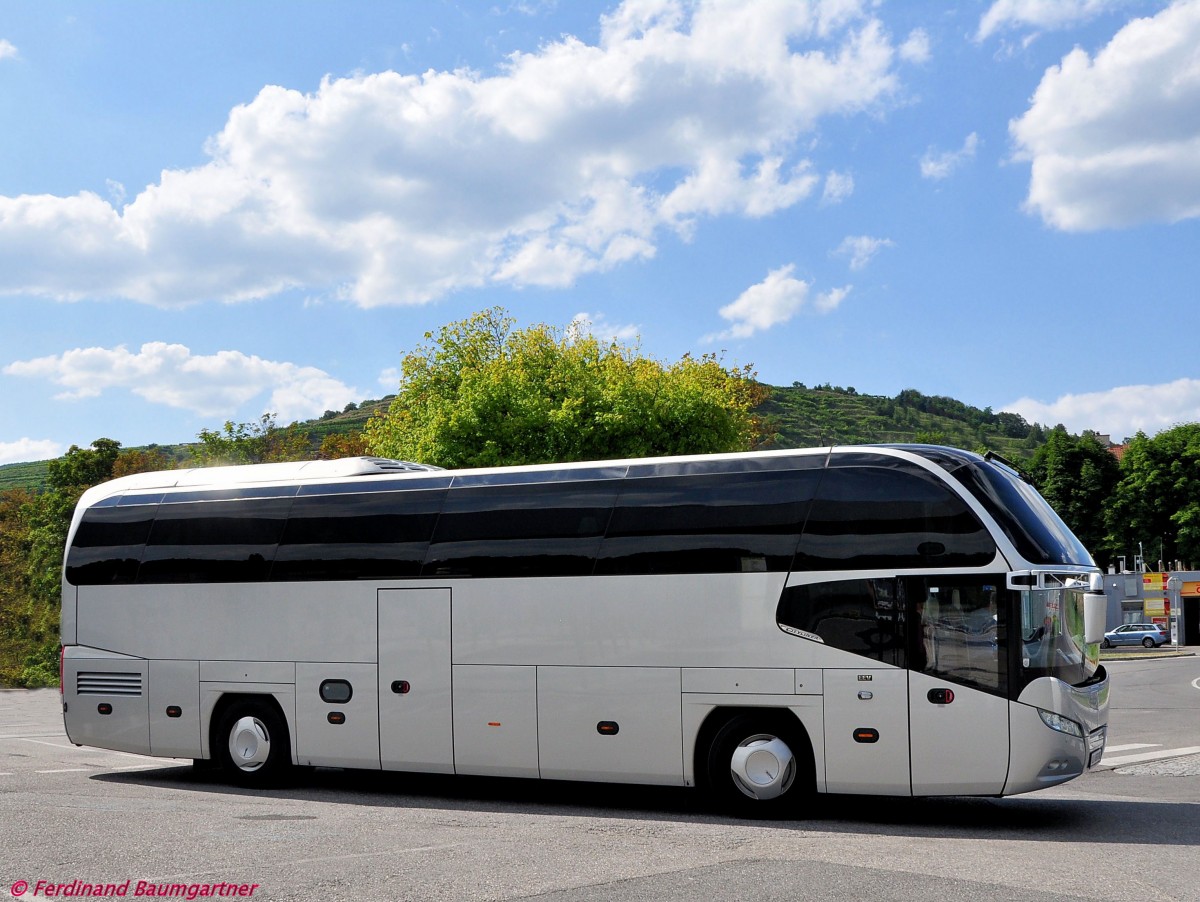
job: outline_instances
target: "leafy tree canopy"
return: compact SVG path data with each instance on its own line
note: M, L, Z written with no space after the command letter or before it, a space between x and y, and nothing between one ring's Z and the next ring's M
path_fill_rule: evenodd
M276 425L274 413L264 413L257 421L246 423L225 422L220 431L202 429L198 434L201 443L192 449L193 456L201 466L229 465L304 460L312 457L307 434L294 423L286 427Z
M354 431L347 433L332 433L324 437L319 448L318 457L324 460L363 456L368 453L364 436L361 431Z
M426 343L403 357L400 388L386 415L372 418L366 428L367 448L374 454L454 468L746 450L759 441L761 424L752 412L766 394L748 367L727 369L714 355L688 356L668 365L643 356L637 347L599 339L577 327L561 329L542 324L514 330L515 321L501 308L492 308L425 335Z
M1200 424L1193 423L1166 430L1151 438L1140 432L1130 441L1120 464L1121 477L1106 508L1106 521L1110 541L1115 547L1132 551L1140 542L1148 562L1153 564L1158 556L1168 561L1200 562Z
M115 478L145 472L151 472L171 469L175 469L175 460L160 449L148 449L146 450L127 450L120 453L112 467L111 476Z
M58 490L81 486L86 488L111 478L113 467L120 453L121 442L106 438L99 438L92 442L90 449L83 449L73 444L64 456L48 463L47 484L51 490Z
M1104 509L1121 476L1117 460L1093 433L1086 432L1081 436L1071 436L1060 426L1049 433L1046 443L1036 452L1031 467L1031 478L1041 493L1075 534L1093 554L1102 566L1108 563L1111 547L1104 524Z

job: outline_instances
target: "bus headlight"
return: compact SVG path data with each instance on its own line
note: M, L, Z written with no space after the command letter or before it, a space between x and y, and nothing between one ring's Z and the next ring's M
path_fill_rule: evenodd
M1082 726L1075 721L1056 713L1039 708L1038 712L1045 725L1053 730L1083 739L1084 735Z

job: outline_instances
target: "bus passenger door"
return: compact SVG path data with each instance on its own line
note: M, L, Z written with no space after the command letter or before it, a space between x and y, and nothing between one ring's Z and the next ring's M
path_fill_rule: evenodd
M394 589L378 590L378 672L379 738L382 769L387 770L406 770L435 773L454 773L451 685L451 589Z
M1006 698L1005 612L998 608L998 589L1003 587L1003 576L949 574L909 579L908 592L913 626L909 700L912 740L912 778L914 795L1000 795L1006 782L1009 758L1009 704Z
M826 791L832 793L910 795L908 700L908 672L899 668L868 667L851 669L826 669L823 676L824 684Z

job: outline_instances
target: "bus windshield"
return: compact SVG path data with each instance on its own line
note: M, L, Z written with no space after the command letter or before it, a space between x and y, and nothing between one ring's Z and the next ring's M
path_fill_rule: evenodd
M1084 585L1075 580L1061 586L1021 590L1020 595L1021 635L1020 651L1021 685L1040 677L1054 677L1073 685L1085 684L1096 674L1099 664L1099 646L1095 643L1087 646L1084 641Z
M991 460L953 449L931 448L919 452L945 469L976 498L993 518L1023 558L1033 565L1073 565L1095 567L1094 561L1089 552L1034 487L1012 470Z

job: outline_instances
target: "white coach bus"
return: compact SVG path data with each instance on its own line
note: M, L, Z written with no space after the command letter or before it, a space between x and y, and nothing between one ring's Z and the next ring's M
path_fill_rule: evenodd
M291 764L702 787L739 813L795 810L794 801L812 791L907 796L1016 794L1062 783L1096 765L1104 749L1109 681L1097 655L1104 614L1099 572L1087 552L1036 491L999 459L933 446L868 446L455 471L369 458L137 474L86 491L70 529L63 579L62 670L64 722L71 742L148 755L213 761L246 786L273 783Z

